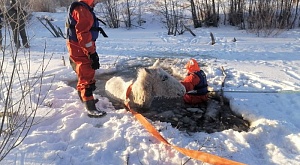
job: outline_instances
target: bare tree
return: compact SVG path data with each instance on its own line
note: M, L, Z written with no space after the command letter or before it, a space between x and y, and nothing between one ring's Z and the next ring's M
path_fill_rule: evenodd
M219 15L220 1L212 0L193 0L193 5L191 2L191 9L193 21L194 19L201 20L199 21L207 26L212 26L217 27L219 22ZM196 22L198 26L200 25L198 21ZM195 21L194 22L195 24Z
M275 25L276 23L274 20L274 19L276 12L275 8L275 4L268 3L261 1L257 3L256 2L254 7L256 12L250 15L256 16L254 18L255 26L253 30L255 31L258 36L259 36L262 34L266 36L269 36L275 30L274 27L276 26L272 26L272 24Z
M137 13L138 17L137 15L138 19L137 22L140 27L142 24L143 23L147 22L146 21L142 19L142 13L145 11L142 11L142 5L145 5L140 1L142 0L138 0L138 15Z
M245 3L244 0L230 0L229 7L229 24L235 26L240 26L241 29L245 29L244 18Z
M100 13L102 17L104 17L107 23L110 28L119 28L120 26L120 5L118 1L119 0L106 0L98 6L100 6L101 13L100 11Z
M49 0L29 0L30 8L31 9L36 12L55 12L55 8L60 6L62 4L58 1Z
M27 2L29 5L30 3L30 8L32 11L39 12L55 12L55 8L58 7L68 7L72 2L79 1L77 0L21 0Z
M131 28L133 25L133 21L136 20L136 24L137 22L140 26L142 22L141 18L142 10L142 4L140 0L125 0L125 2L121 2L120 4L120 8L123 9L120 11L121 17L122 15L122 19L121 21L125 23L126 28Z
M247 22L248 22L248 30L254 32L258 35L262 34L266 36L272 35L276 35L277 34L285 29L289 29L292 25L294 21L298 14L298 12L293 12L295 7L295 3L291 0L250 0L249 2ZM298 5L296 5L296 11L298 11Z
M291 28L295 27L293 26L297 24L296 23L297 18L300 18L299 15L298 11L299 13L299 0L293 0L293 3L295 7L294 8L294 13L293 11L294 15L294 18L291 24L291 25L290 29ZM300 25L300 24L298 25L299 27Z
M282 1L278 3L278 6L280 6L279 13L276 17L277 17L278 21L278 28L289 28L292 20L291 21L292 11L293 1L280 0Z
M206 26L212 26L216 27L218 26L219 16L219 1L216 6L216 4L215 0L198 0L199 9L201 14L201 17Z
M35 119L37 111L43 100L46 95L43 91L43 82L47 65L46 55L40 57L41 59L38 70L33 70L31 60L30 50L22 52L20 49L13 44L13 37L10 32L9 26L5 26L3 48L1 52L2 57L0 61L0 110L1 108L0 117L0 161L4 159L12 150L21 144L28 134L30 130L35 123ZM4 23L11 20L4 14ZM5 13L7 10L1 10Z
M199 12L201 11L197 10L197 7L194 0L190 0L191 10L192 18L194 26L194 28L197 28L202 27L202 24Z
M131 19L133 10L132 12L131 8L131 4L129 0L126 0L125 4L126 2L126 6L124 14L123 12L122 14L125 21L125 23L126 27L130 28L132 25L132 21Z
M160 8L159 13L160 14L164 17L163 18L162 22L165 23L166 27L168 31L168 35L172 35L183 34L183 33L185 30L185 22L186 18L185 18L184 14L183 14L187 7L184 3L180 3L176 0L165 0L162 2L158 2L157 5Z

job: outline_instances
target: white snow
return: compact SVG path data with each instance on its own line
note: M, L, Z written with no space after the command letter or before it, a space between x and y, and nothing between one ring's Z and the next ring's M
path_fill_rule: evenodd
M179 36L168 36L165 29L157 23L152 27L149 20L144 28L135 28L131 30L104 28L110 38L100 37L97 41L97 51L100 57L101 67L97 72L95 76L119 70L113 65L116 61L118 65L143 65L156 58L166 58L161 65L171 68L176 76L184 77L185 73L184 66L187 60L194 58L201 63L201 67L208 76L209 85L216 90L220 89L222 74L220 67L224 66L227 76L224 91L255 91L259 93L225 92L226 97L230 98L231 109L251 122L251 129L247 132L238 132L230 130L208 134L203 132L188 134L172 127L170 123L155 121L151 122L168 142L181 147L210 153L236 161L251 165L269 165L274 164L283 165L300 165L300 48L300 28L291 29L275 37L265 38L256 36L243 30L238 30L233 27L206 28L192 29L197 36L193 36L187 32ZM100 100L96 105L108 113L105 117L97 119L87 117L84 107L78 98L76 89L68 85L68 82L76 80L76 76L69 64L65 40L61 38L55 38L34 18L30 21L27 31L30 38L30 51L33 70L40 64L41 58L45 51L47 60L53 55L46 72L44 95L48 92L46 99L39 109L37 118L43 120L39 124L34 125L28 136L19 147L13 150L0 164L55 164L64 165L74 164L87 165L152 164L170 165L184 164L189 158L155 139L126 109L115 109L108 98L98 95L94 96ZM34 13L34 16L45 15L54 19L54 24L64 29L65 12L58 13ZM215 46L210 44L210 31L214 34L216 41ZM195 160L189 160L187 164L202 164L202 162ZM63 65L62 56L66 59L66 66ZM277 91L273 93L262 93L266 91ZM238 40L232 43L233 38Z

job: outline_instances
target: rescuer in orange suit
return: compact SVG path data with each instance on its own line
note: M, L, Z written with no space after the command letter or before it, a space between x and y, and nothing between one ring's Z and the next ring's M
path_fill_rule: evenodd
M185 86L186 92L186 93L183 97L183 99L185 103L194 105L197 104L206 103L208 99L207 92L208 94L206 75L203 70L201 70L196 60L194 59L190 59L185 66L186 69L188 73L187 74L187 75L181 83Z
M79 0L78 2L74 2L70 5L68 13L68 18L66 23L67 37L67 46L70 57L69 57L72 68L76 72L78 80L77 86L78 94L81 100L84 104L89 116L94 117L100 117L105 115L107 113L105 111L101 111L97 109L95 104L99 100L95 100L93 96L93 92L96 88L95 83L95 70L99 69L100 65L99 61L99 57L96 51L96 47L95 42L98 37L99 33L99 23L95 14L93 10L95 6L101 0Z

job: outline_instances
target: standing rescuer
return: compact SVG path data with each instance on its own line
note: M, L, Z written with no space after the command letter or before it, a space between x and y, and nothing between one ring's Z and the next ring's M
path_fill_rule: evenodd
M96 47L95 42L98 37L99 33L98 29L99 27L99 23L93 11L94 6L101 0L80 0L77 2L73 2L70 7L68 13L68 18L66 23L67 33L67 46L70 57L70 62L73 69L76 72L78 80L77 86L78 94L81 100L84 104L89 116L94 117L100 117L105 115L107 113L105 111L101 111L97 109L95 104L99 100L95 100L93 96L93 92L96 88L95 83L95 70L99 69L100 65L98 55L96 51Z
M185 103L190 104L197 104L206 103L208 99L207 92L208 94L206 75L203 70L201 70L196 60L194 59L190 59L185 66L186 69L188 73L187 75L181 83L185 86L186 92L186 93L183 98Z
M10 0L9 2L9 6L7 6L7 11L6 13L8 20L13 32L13 38L16 48L20 48L21 44L20 45L19 34L21 37L23 46L26 48L28 48L30 47L28 41L25 29L27 13L22 8L22 4L17 0Z

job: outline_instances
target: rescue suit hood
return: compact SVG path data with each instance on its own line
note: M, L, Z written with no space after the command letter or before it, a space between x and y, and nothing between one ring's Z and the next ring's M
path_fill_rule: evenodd
M188 71L189 72L195 72L200 71L200 68L196 60L194 59L190 59L192 60L189 60L185 66L185 67Z

